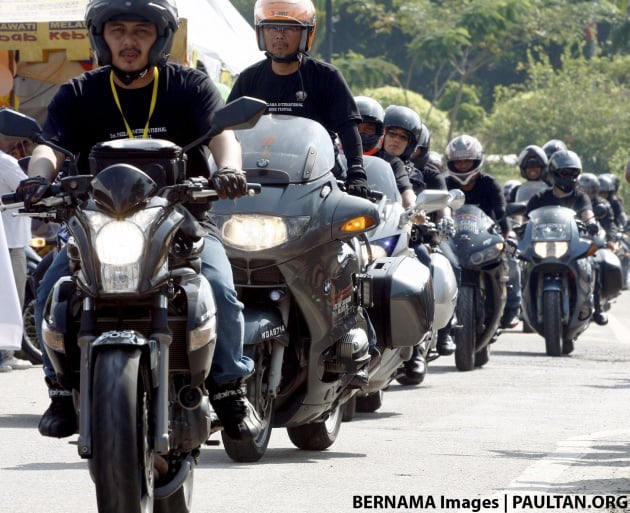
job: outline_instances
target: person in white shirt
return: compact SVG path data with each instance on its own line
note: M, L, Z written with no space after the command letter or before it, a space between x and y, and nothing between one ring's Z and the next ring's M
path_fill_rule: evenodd
M24 216L15 216L13 211L4 211L1 215L5 233L20 304L20 308L23 307L25 288L27 276L26 252L25 248L28 244L31 237L31 218ZM21 141L0 134L0 195L14 192L21 180L26 179L26 175L20 166L17 159L13 156L20 147ZM0 372L6 372L15 369L22 369L31 367L30 362L17 358L12 351L0 351Z

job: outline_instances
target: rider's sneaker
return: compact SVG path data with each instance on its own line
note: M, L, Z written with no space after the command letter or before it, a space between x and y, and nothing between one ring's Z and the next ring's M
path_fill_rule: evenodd
M500 329L512 329L516 327L520 321L518 314L518 310L506 309L503 314L500 321Z
M33 367L33 365L29 361L20 359L15 357L15 355L3 360L2 364L10 366L14 370L20 370L29 369Z
M601 326L606 325L608 322L608 318L606 314L602 312L596 311L593 315L592 320L597 324Z
M1 364L0 362L0 373L5 372L10 372L13 370L11 366L10 365L6 365L3 361Z
M38 427L39 431L42 436L61 438L71 436L76 433L77 427L76 415L74 407L73 398L71 392L62 389L50 388L49 393L51 400L51 404L41 417Z
M237 440L248 440L256 438L260 434L262 427L261 421L253 407L247 398L245 385L242 379L240 379L224 384L209 383L210 402L223 427L223 429L230 438Z

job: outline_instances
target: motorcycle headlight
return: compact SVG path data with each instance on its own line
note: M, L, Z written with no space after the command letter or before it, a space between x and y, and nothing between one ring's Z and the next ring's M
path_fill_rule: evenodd
M493 245L488 247L481 251L476 252L470 255L470 259L471 263L475 265L480 265L487 262L497 259L501 253L504 249L505 245L503 242L498 242Z
M215 220L221 225L222 236L225 244L242 250L255 251L267 249L281 245L289 241L297 239L303 235L310 220L309 216L289 217L282 217L251 214L236 214L226 218L218 218L221 216L215 216Z
M140 274L140 265L145 249L147 238L147 232L152 222L159 213L159 209L150 209L137 212L124 220L118 220L98 212L91 212L87 214L97 257L99 258L102 288L105 293L117 293L132 292L138 289Z
M559 241L551 242L545 241L547 242L534 242L533 246L534 252L538 257L543 258L560 258L567 253L569 245L567 241Z

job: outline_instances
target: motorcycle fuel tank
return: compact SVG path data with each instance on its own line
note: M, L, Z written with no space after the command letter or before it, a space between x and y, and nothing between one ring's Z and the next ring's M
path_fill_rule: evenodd
M373 306L368 309L370 318L375 328L379 342L385 347L390 348L415 346L422 339L427 331L431 330L434 316L434 298L432 281L429 269L415 258L406 256L378 258L366 271L373 278Z

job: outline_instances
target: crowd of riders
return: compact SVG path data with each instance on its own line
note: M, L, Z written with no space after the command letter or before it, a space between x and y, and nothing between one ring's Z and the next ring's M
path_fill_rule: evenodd
M431 147L431 131L412 108L400 105L382 105L374 98L352 95L341 73L333 66L308 55L315 32L315 9L310 0L287 0L283 2L257 1L254 14L258 44L267 57L242 72L233 87L227 101L248 95L267 101L269 113L293 114L317 120L339 141L338 150L345 155L347 166L336 173L345 179L347 193L370 198L361 155L374 155L390 163L405 208L414 205L417 194L426 189L461 189L467 203L477 205L498 224L505 240L514 239L514 223L526 221L526 214L519 221L507 217L506 204L513 202L527 202L527 212L540 205L560 204L575 209L594 236L603 230L608 246L623 256L627 217L619 193L620 181L613 173L584 172L579 156L556 138L541 146L530 144L519 154L520 179L502 183L484 171L484 150L479 138L463 133L450 140L443 152ZM143 129L158 123L174 136L190 130L182 124L197 124L194 136L205 132L210 116L221 103L218 90L198 73L165 62L178 24L177 12L172 1L135 2L139 7L131 13L123 1L90 0L85 21L101 68L63 86L50 105L44 133L87 156L88 146L102 138L104 132L143 137ZM214 286L225 290L226 300L218 308L236 311L230 337L219 336L219 347L226 346L223 365L215 368L207 384L223 422L237 438L254 438L260 429L240 385L252 371L253 362L242 355L242 319L231 281L221 282L216 259L221 255L222 269L230 270L220 244L211 231L209 236L216 251L205 260L203 269ZM220 168L211 179L222 197L235 198L244 193L246 180L232 133L228 132L203 149L212 153ZM43 436L68 437L76 431L71 393L61 388L49 366L44 367L52 404L39 425ZM64 157L40 146L34 150L27 176L16 190L27 205L36 201L59 170ZM521 297L519 269L515 258L509 258L508 295L499 328L512 329L518 324ZM458 320L454 320L439 331L435 351L442 356L452 355L456 349L451 330ZM444 240L454 234L453 213L447 208L430 214ZM103 111L97 117L110 124L99 133L87 134L81 122L84 111L97 108ZM147 40L149 60L136 70L132 58L145 50L124 47L127 36ZM411 378L424 372L426 363L416 350L403 368ZM414 244L412 228L409 241L419 260L430 266L427 250L422 244ZM458 279L461 273L458 260L444 243L439 248L449 260ZM606 314L596 298L593 319L599 325L607 323ZM117 107L106 113L102 97L114 93ZM67 272L65 262L56 262L57 274L48 276L50 283ZM173 95L196 94L199 101L179 102ZM40 319L47 288L37 294ZM195 110L183 116L185 104ZM199 109L200 104L208 105L205 111Z

